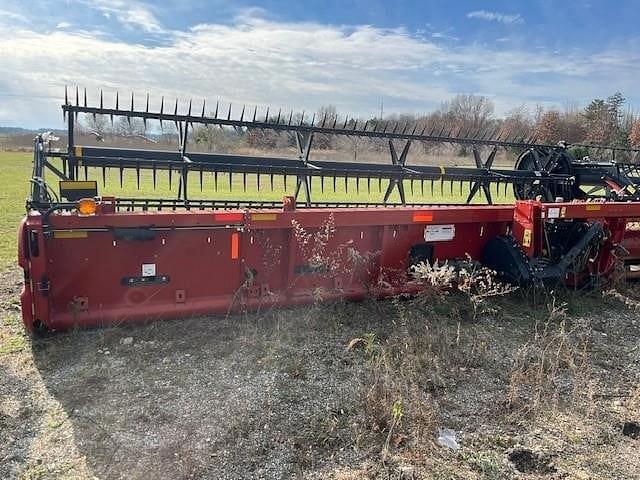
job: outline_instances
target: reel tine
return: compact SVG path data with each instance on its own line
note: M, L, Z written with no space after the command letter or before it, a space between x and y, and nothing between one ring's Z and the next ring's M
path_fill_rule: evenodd
M321 193L324 193L324 183L325 179L324 175L321 175L320 177L321 189Z
M160 115L162 116L164 107L164 96L161 97ZM160 125L162 132L163 130L163 121L161 116L160 121Z
M240 122L243 122L244 120L245 106L243 103L243 105L240 118Z
M284 174L284 178L283 183L285 193L286 192L288 191L287 184L287 174Z
M76 106L80 106L79 99L79 88L76 84L76 87L75 100Z
M421 196L424 197L424 180L422 177L420 181L421 185Z
M359 194L359 190L360 178L358 175L356 178L356 193Z
M145 113L149 114L149 93L147 93L146 96L146 102L145 109ZM145 132L146 132L147 126L147 119L145 116L143 119L143 123Z
M304 122L304 119L305 111L303 110L301 115L300 122L299 126L302 126Z
M260 191L260 174L258 171L256 174L256 177L257 191Z
M231 120L232 108L232 104L230 101L229 105L227 117L227 120Z
M336 192L336 188L337 178L334 174L333 179L333 191L334 193Z
M278 112L277 118L276 120L276 124L280 124L281 114L281 107Z
M413 176L410 180L410 191L412 196L414 196L414 180Z
M131 96L131 106L130 111L133 112L134 110L134 94L132 91ZM131 116L127 115L127 121L130 126L131 124Z
M252 118L252 122L254 123L256 122L257 110L257 104L254 109L253 117Z
M64 104L66 107L68 104L68 94L67 85L65 85ZM63 122L67 121L66 120L66 113L67 113L65 109L63 109Z
M172 190L172 180L173 168L170 166L169 165L168 173L169 189Z
M348 178L346 174L345 173L344 181L345 193L348 193Z
M314 126L316 114L314 113L312 117L311 123L311 127L313 127Z
M382 177L378 177L378 193L382 193Z
M201 118L205 118L205 113L206 99L203 99L202 109L201 114Z
M174 114L174 122L177 129L178 127L178 122L176 116L177 118L178 112L178 100L177 97L175 101ZM181 129L181 123L180 125L180 131ZM180 137L182 137L182 134L180 134Z
M430 182L430 191L432 197L434 194L434 184L435 182L433 178L432 178Z
M199 170L199 178L200 190L202 193L203 189L203 172L204 174L202 167Z
M214 114L214 118L216 119L218 118L219 104L219 100L216 101L216 106Z
M274 190L274 176L272 172L270 175L270 188L273 193Z
M85 86L84 91L84 107L87 108L87 90Z
M102 174L103 184L103 188L106 188L106 167L104 166L102 166Z
M123 180L124 168L122 164L122 162L120 162L119 165L119 173L120 187L122 190L123 186Z
M371 193L371 177L367 176L367 192L369 196Z
M156 165L154 161L152 168L152 179L153 187L154 191L156 189L157 179L157 174Z
M136 176L137 188L139 191L140 187L140 166L139 162L136 162Z
M264 123L268 123L269 108L268 105L266 110Z
M288 126L291 126L293 112L291 109L288 122Z
M233 188L232 172L230 169L229 174L229 190L230 192L234 189Z
M247 174L245 173L243 173L243 191L246 192L247 190Z

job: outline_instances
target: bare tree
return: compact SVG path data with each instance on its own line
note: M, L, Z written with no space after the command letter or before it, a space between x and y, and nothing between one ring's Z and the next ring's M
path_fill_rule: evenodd
M455 96L452 100L444 105L444 109L457 125L465 131L471 131L476 132L487 127L489 122L492 118L494 111L494 104L488 97L463 94Z
M104 115L85 115L81 122L81 127L84 132L88 134L93 135L100 140L104 139L111 131L111 127L110 122L108 116Z
M323 105L318 111L316 115L316 125L323 125L330 128L335 124L338 117L336 106L332 105ZM330 149L335 147L335 140L332 135L317 135L314 142L315 147L319 149Z
M133 118L129 119L125 117L120 117L117 121L114 126L115 132L116 135L126 137L144 137L145 129L142 119L138 118Z

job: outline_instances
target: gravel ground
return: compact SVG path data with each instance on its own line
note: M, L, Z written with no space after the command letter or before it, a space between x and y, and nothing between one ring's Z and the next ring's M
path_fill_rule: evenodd
M161 322L141 326L77 331L33 341L22 334L16 300L21 276L13 269L0 275L2 310L0 369L0 478L128 478L196 478L219 479L252 478L488 478L594 478L625 479L640 478L640 440L623 434L624 425L640 421L640 322L633 310L613 301L595 314L582 310L572 324L588 337L588 377L584 391L587 402L563 402L531 416L505 406L517 359L533 335L532 324L518 311L473 323L460 324L451 318L440 330L423 333L454 339L449 344L468 350L428 358L445 366L422 372L416 378L433 415L424 438L415 434L417 405L406 405L407 414L395 435L373 429L363 401L371 387L371 362L362 348L346 349L350 340L373 331L378 335L380 351L389 351L398 337L408 345L416 339L416 327L425 320L418 305L407 303L399 310L415 312L400 322L395 302L326 305L258 314ZM455 430L462 449L453 451L436 444L436 433L439 426ZM381 454L387 436L392 441L388 454ZM568 365L562 371L575 376L578 370ZM398 370L395 379L410 373Z

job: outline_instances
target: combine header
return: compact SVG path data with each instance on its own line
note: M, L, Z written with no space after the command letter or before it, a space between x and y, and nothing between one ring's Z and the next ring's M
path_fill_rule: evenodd
M616 153L637 156L638 150L604 146L583 146L599 153L610 152L611 161L575 160L566 145L543 145L512 131L463 132L408 124L311 117L244 109L234 115L231 106L221 116L218 104L209 116L203 102L201 113L179 112L178 102L170 109L162 99L159 109L151 112L147 95L144 109L137 109L132 95L130 108L120 108L117 94L114 108L104 108L102 92L97 106L89 106L77 90L74 104L65 96L63 110L68 126L68 146L63 152L52 149L48 138L41 135L35 139L32 191L19 233L19 262L25 273L25 285L21 297L24 324L31 331L179 317L302 304L327 299L378 297L417 293L421 286L410 277L411 266L423 262L470 259L498 271L506 280L522 285L593 285L608 281L619 259L640 259L640 237L627 227L640 218L640 173L634 163L616 163ZM178 139L175 151L87 146L75 143L76 123L81 115L96 116L175 125ZM267 132L294 136L298 149L297 159L193 152L187 148L194 124L233 129L240 135L263 135ZM310 159L314 138L325 135L376 138L388 141L390 164ZM474 154L475 167L413 165L410 159L410 145L419 142L468 145ZM116 197L105 191L107 172L115 170L122 186L126 172L134 172L138 188L143 171L155 189L162 176L178 186L173 198ZM223 187L247 189L248 179L257 186L256 197L262 189L295 184L295 192L281 201L190 198L190 182L216 190ZM415 196L447 191L465 193L466 203L483 199L487 205L438 205L407 203L406 188ZM339 186L354 193L380 191L379 203L326 201L326 192ZM500 147L522 151L513 169L493 167ZM493 205L493 193L512 191L516 204ZM482 159L482 148L490 152Z

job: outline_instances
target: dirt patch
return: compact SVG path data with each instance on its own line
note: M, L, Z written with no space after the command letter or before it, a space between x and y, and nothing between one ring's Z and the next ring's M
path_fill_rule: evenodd
M640 439L640 423L632 421L624 422L622 433L626 436L635 439Z
M545 317L517 296L498 306L501 313L475 321L464 320L452 297L445 306L427 301L346 303L232 316L161 322L131 327L75 331L35 341L23 335L16 301L21 277L16 270L2 274L2 338L16 339L16 347L0 354L0 478L69 478L133 479L138 478L333 478L343 480L360 478L473 479L537 478L544 474L570 478L640 478L640 453L634 440L621 434L620 426L640 416L640 363L636 357L640 329L636 314L617 304L581 299L561 320L555 319L543 330ZM437 435L442 428L454 430L459 451L438 446ZM539 378L531 375L533 365L549 374ZM520 407L537 398L536 409ZM554 452L552 458L534 452Z
M552 464L549 456L534 452L528 449L518 448L511 451L508 455L509 460L512 462L517 470L522 473L529 473L544 474L555 473L557 470Z

